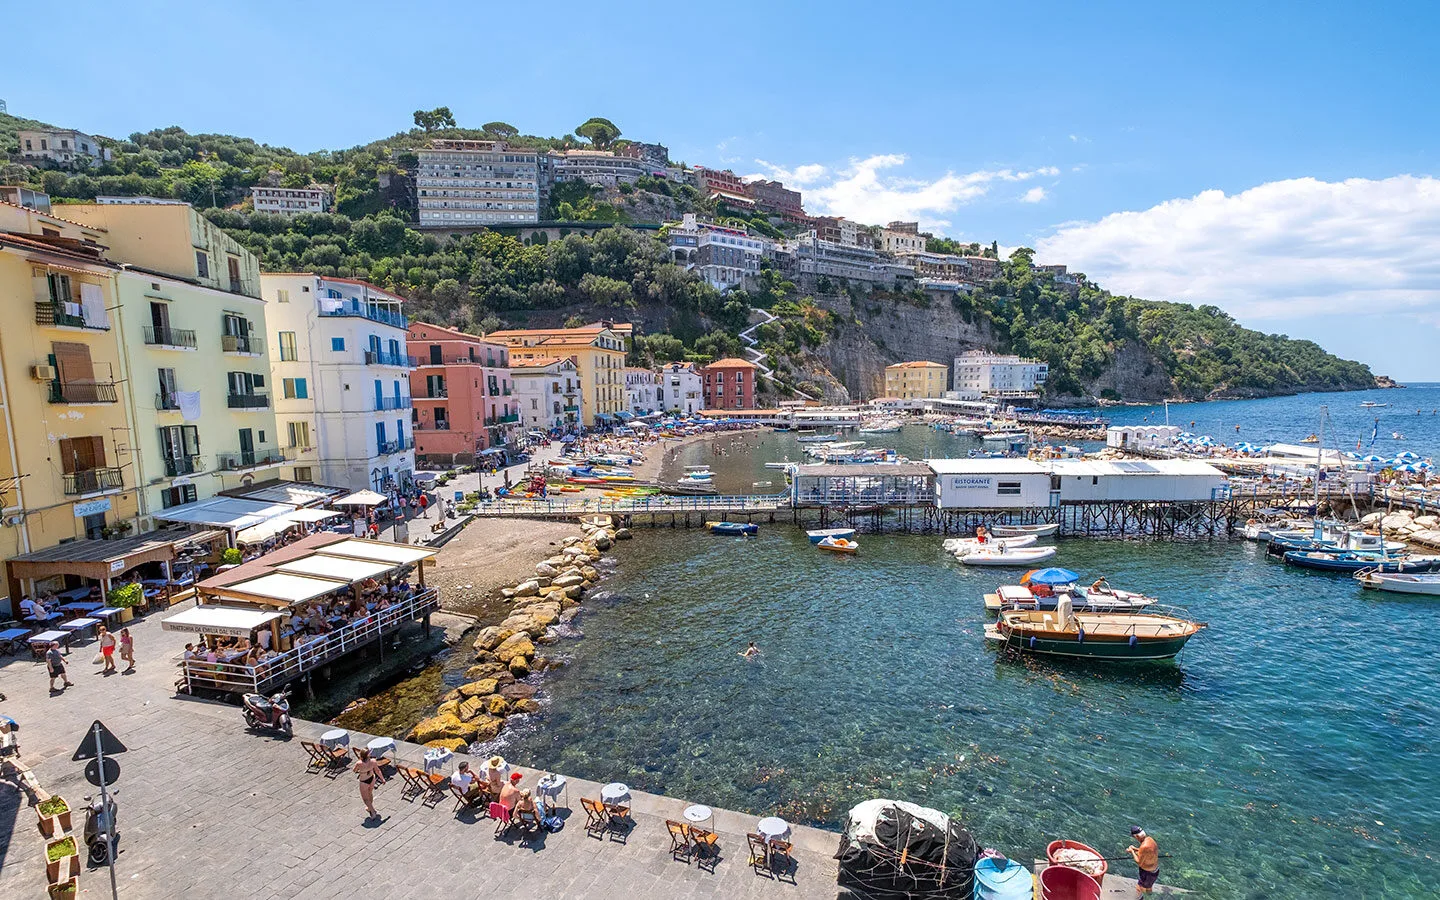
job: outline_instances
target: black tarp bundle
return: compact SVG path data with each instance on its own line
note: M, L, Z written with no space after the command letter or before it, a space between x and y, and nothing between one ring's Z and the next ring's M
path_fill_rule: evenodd
M972 897L974 869L979 850L973 837L961 826L942 813L901 802L872 799L855 807L835 858L839 861L838 881L840 898L864 898L868 900L919 900L923 898L950 898L968 900Z

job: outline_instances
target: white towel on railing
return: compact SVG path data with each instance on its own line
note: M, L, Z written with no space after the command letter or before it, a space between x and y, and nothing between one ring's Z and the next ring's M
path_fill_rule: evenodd
M177 391L176 396L177 404L184 420L189 421L198 421L201 417L201 403L199 391Z
M81 290L81 305L83 312L83 318L86 324L93 327L109 327L110 324L101 287L95 284L83 283L79 286Z

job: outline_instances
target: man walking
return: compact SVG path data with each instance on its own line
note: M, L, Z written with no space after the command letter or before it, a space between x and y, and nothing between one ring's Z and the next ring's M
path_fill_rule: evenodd
M1144 829L1134 825L1131 829L1132 838L1139 843L1126 848L1135 861L1139 870L1137 881L1138 896L1143 896L1151 894L1158 879L1159 869L1158 858L1158 846L1155 840L1146 833Z
M64 687L73 686L66 675L64 659L58 642L51 642L45 656L50 680L50 692L58 692L54 682L58 678L62 679L63 685L59 690L63 691Z

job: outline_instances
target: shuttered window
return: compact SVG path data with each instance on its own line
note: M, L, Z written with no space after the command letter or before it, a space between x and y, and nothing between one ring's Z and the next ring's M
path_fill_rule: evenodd
M105 467L106 461L102 436L86 436L82 437L61 439L59 443L62 471L65 475Z

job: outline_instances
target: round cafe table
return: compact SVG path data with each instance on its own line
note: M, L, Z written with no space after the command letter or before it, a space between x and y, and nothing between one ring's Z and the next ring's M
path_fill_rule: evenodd
M348 747L350 742L350 736L348 731L344 729L334 729L324 733L321 737L321 742L323 746L332 749L339 747Z
M372 759L377 759L393 760L396 752L396 743L393 738L385 737L378 737L368 742L367 747Z
M535 794L546 801L547 810L561 807L560 798L563 791L566 798L565 808L568 808L568 785L564 776L554 773L545 775L536 783Z
M630 793L627 785L619 782L614 782L603 786L600 793L602 802L609 804L618 804L630 800Z
M710 820L713 816L713 811L709 806L698 804L693 804L685 808L682 814L683 818L689 822L694 824L698 824Z
M425 751L423 758L424 771L428 774L441 772L453 756L453 752L446 748L438 747Z
M771 816L760 820L757 825L757 832L768 841L781 840L789 834L790 828L789 824L780 818Z

